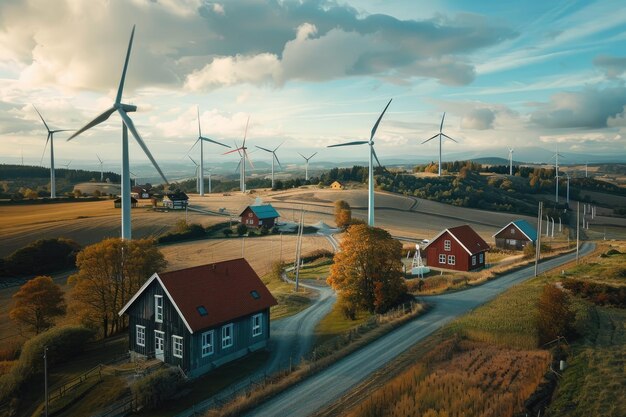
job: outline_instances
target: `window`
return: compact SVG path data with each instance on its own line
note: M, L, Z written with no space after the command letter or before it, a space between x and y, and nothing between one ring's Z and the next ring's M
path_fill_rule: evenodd
M248 217L252 217L253 215L253 213L248 213Z
M163 321L163 296L161 295L155 295L155 322L160 323L164 322Z
M455 265L455 255L448 255L448 264L451 265Z
M204 316L208 315L208 312L205 306L202 305L197 307L197 310L200 316Z
M233 345L233 325L232 323L222 327L222 348L227 348Z
M446 255L444 254L440 254L439 257L439 263L441 264L445 264L446 262Z
M484 255L485 254L481 253L479 255L479 263L481 263L481 265L484 261Z
M450 251L451 249L451 241L449 240L445 240L444 243L444 250L446 251Z
M250 293L251 295L255 300L260 298L260 297L259 293L255 290L252 290Z
M182 358L183 356L183 338L179 336L174 335L172 336L173 348L173 356L178 358Z
M257 314L253 316L252 317L252 336L254 337L258 336L262 334L262 314Z
M513 228L510 229L511 233L511 234L515 234L515 229Z
M209 331L204 333L203 333L201 337L201 344L202 357L205 357L210 355L214 353L214 331Z
M145 328L144 326L136 325L136 342L138 346L145 347Z
M476 257L474 254L472 257L472 266L475 266L476 264Z

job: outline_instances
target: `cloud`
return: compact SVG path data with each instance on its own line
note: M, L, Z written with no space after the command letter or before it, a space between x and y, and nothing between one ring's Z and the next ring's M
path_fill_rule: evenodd
M614 79L619 77L626 72L626 57L620 57L605 55L599 55L593 59L594 65L604 70L608 78Z
M461 128L467 129L482 130L492 129L495 118L495 113L491 109L485 108L481 108L479 109L475 109L464 115L461 121Z
M535 124L547 128L603 128L608 126L609 119L614 118L618 115L623 113L624 105L626 105L626 87L613 87L602 89L590 87L578 92L563 92L553 95L548 103L541 103L537 104L538 109L532 113L530 120Z

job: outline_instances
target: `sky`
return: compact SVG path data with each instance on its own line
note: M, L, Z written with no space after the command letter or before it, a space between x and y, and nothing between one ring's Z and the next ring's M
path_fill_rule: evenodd
M444 132L459 142L444 141L444 153L471 151L490 156L508 157L508 148L532 146L584 154L613 154L626 161L626 6L622 0L584 1L516 1L312 0L230 0L218 2L193 0L1 0L0 5L0 162L18 162L49 165L49 149L44 150L47 133L32 105L36 106L52 129L78 129L113 104L133 24L137 24L122 102L138 106L138 112L129 114L156 160L192 165L186 156L198 135L196 112L199 107L203 135L231 145L242 138L249 117L248 146L278 147L281 161L297 161L298 152L326 160L366 160L366 146L327 149L328 145L369 138L371 128L389 100L393 100L378 129L374 142L379 158L433 157L439 152L436 139L422 146L421 142L438 132L442 114L446 112ZM114 114L107 122L67 143L68 133L58 133L54 141L57 167L69 162L97 165L97 154L112 168L120 165L120 117ZM238 160L236 154L220 155L225 148L209 144L205 149L206 161ZM131 139L131 163L148 162L139 146ZM270 162L270 155L258 150L251 158ZM199 150L190 152L197 159Z

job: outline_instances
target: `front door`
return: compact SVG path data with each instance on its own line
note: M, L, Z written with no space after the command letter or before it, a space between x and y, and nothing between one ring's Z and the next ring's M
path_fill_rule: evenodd
M155 329L155 355L156 359L163 361L164 361L164 332L159 331Z

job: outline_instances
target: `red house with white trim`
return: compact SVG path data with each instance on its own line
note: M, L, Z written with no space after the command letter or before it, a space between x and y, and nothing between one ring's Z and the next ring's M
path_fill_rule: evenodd
M470 271L480 269L485 266L485 252L489 249L489 245L468 225L463 225L444 230L431 240L425 248L427 264L428 266L461 271Z

